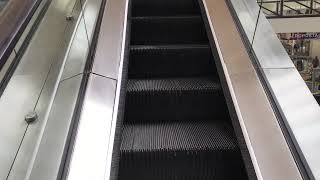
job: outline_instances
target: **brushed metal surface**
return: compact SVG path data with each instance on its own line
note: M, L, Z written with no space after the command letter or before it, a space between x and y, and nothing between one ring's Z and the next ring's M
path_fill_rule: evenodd
M43 126L41 132L43 135L38 140L39 143L37 151L33 155L33 160L28 170L28 173L25 179L36 180L56 180L58 176L58 172L62 161L67 139L71 124L78 95L79 90L81 85L82 75L79 75L61 82L54 100L51 111L48 115L48 120Z
M35 103L34 101L30 101L30 98L37 98L37 95L32 94L37 90L33 85L33 76L13 76L11 80L3 94L0 100L0 121L1 119L0 134L0 179L6 179L17 152L24 133L27 127L27 123L24 121L24 117L28 112L32 111Z
M54 0L51 4L48 10L36 32L36 34L31 40L18 66L10 80L0 99L0 116L1 122L5 126L1 126L0 143L1 150L0 153L0 179L6 179L13 164L21 142L27 129L27 124L24 120L25 115L29 112L34 110L37 104L47 78L47 76L52 69L54 63L56 63L61 57L63 58L70 36L75 25L75 22L67 22L65 19L66 5L69 1L61 0ZM37 112L40 114L43 112ZM36 122L32 124L33 126Z
M320 108L310 91L298 72L294 67L290 69L263 69L269 86L274 96L282 113L287 126L291 131L291 135L296 140L296 145L301 151L300 155L304 157L308 166L309 166L315 179L320 179L320 156L319 152L320 148Z
M83 9L83 19L84 17L87 33L87 34L90 44L91 42L96 24L97 23L97 19L99 14L100 7L102 2L102 0L87 0L86 4Z
M320 179L320 157L317 152L320 148L320 127L319 122L320 109L308 88L296 69L290 58L275 34L270 24L263 14L261 14L258 22L256 34L253 44L253 49L259 64L259 69L261 70L273 98L277 104L277 108L280 112L295 145L301 157L302 162L311 175L316 179ZM242 12L238 7L239 3L244 3L243 1L239 1L231 0L233 6L236 10L237 14ZM255 0L247 0L245 3L250 5L256 9L259 8ZM244 28L247 27L246 21L251 19L240 19L241 23Z
M209 23L216 46L217 44L220 59L229 89L240 124L251 158L256 174L258 179L273 180L281 180L285 179L296 180L302 180L302 178L279 125L274 112L252 64L249 56L242 41L239 33L227 6L225 1L213 0L203 0L205 7Z
M68 59L64 70L62 79L66 79L76 75L84 72L84 70L89 50L90 45L95 28L100 8L101 2L103 1L99 0L87 0L83 5L82 9L81 20L79 26L77 27L77 31L73 42L70 51Z
M71 158L71 162L68 168L68 175L67 179L98 179L96 180L110 179L113 149L118 113L124 55L126 38L125 40L127 26L128 0L109 0L105 8L105 13L102 22L98 47L94 61L94 66L93 71L90 75L90 79L84 102L83 110L80 119L80 124L73 151ZM116 18L108 15L115 15L116 12L122 15ZM106 43L109 47L113 45L113 49L104 46ZM101 71L96 72L98 66ZM120 32L114 32L117 28ZM114 39L118 44L114 44ZM116 49L116 52L110 51ZM97 75L92 73L101 73ZM109 79L108 75L112 76ZM106 71L103 70L112 70L110 71Z
M123 35L124 28L126 21L125 22L126 16L126 6L127 0L108 0L106 4L105 9L103 16L104 17L101 25L101 29L96 50L95 59L93 64L92 71L93 72L100 75L114 79L117 79L119 71L119 66L121 59L122 44L124 36Z
M92 179L99 180L104 178L107 162L107 157L112 120L113 109L116 89L116 81L103 77L91 74L88 83L81 114L74 147L70 165L68 171L67 180Z
M72 16L72 19L68 20L69 23L78 25L69 25L65 29L66 34L63 38L61 55L56 60L52 62L47 78L34 111L39 112L39 120L28 126L25 135L8 179L33 179L37 178L42 179L56 179L58 175L58 167L60 167L61 159L62 155L61 151L63 151L65 146L65 141L69 132L69 129L64 129L64 133L60 134L58 139L50 138L55 134L52 129L62 127L64 122L66 127L70 125L72 114L73 116L73 111L67 112L74 107L75 97L65 98L63 102L58 98L60 91L69 91L67 90L61 90L60 80L63 83L81 76L84 70L85 60L86 62L89 47L88 32L88 28L89 26L85 24L84 16L84 12L88 11L87 4L95 4L94 0L89 0L84 3L85 2L75 1L62 2L65 7L63 12L64 16L64 21L67 21L66 16ZM50 118L60 115L61 109L56 110L55 106L58 106L60 103L66 111L64 115L65 121L61 123L59 127L55 126L57 124L49 123ZM42 149L51 150L47 147L52 143L61 145L51 153L54 156L47 160ZM77 88L75 90L68 92L70 96L78 96ZM55 97L58 86L59 85L58 95ZM93 6L98 8L96 14L99 10L99 6ZM80 86L80 80L76 84ZM66 36L71 35L70 44L69 41L70 37ZM93 20L92 13L90 20ZM89 25L96 25L91 22ZM92 32L95 27L91 27ZM46 138L45 142L41 141ZM81 7L82 3L85 7ZM74 31L72 37L71 32Z
M122 34L121 50L119 68L118 66L117 82L115 100L113 112L112 122L111 126L110 135L107 158L107 163L105 176L104 180L108 180L110 179L112 174L117 174L112 172L112 167L114 143L116 134L116 129L118 122L117 121L121 115L122 114L118 114L120 103L120 97L122 85L123 73L124 69L123 68L124 64L125 52L125 48L126 44L129 39L125 39L128 26L128 16L129 0L126 0L126 1L123 8L125 9L124 14L125 19L124 20L124 25L123 29Z
M266 68L284 68L295 67L291 60L288 56L285 50L278 39L270 24L263 13L260 13L260 15L253 44L253 48L255 53L259 58L258 59L261 67ZM259 7L256 0L245 0L247 1L230 0L241 24L244 31L251 44L258 17Z
M256 59L259 61L260 67L265 68L295 68L295 67L292 61L288 55L288 54L279 40L271 25L263 13L261 13L259 19L256 32L255 38L253 42L253 49L255 53L255 54L258 58ZM251 3L255 3L255 1L250 1ZM257 3L256 6L258 6Z
M60 58L52 64L52 68L51 68L43 88L40 95L34 111L38 113L38 120L35 122L29 125L26 132L22 142L20 146L19 152L18 152L14 163L11 170L8 178L13 180L18 179L25 179L28 173L28 169L30 169L32 165L33 157L34 157L38 147L38 140L41 139L43 132L42 134L43 127L46 123L48 118L48 114L52 106L53 101L62 75L61 72L63 68L65 63L70 57L69 54L72 52L69 50L64 58ZM73 38L73 43L75 38ZM72 42L70 46L73 44Z
M79 24L76 30L74 38L71 45L69 53L67 59L66 64L65 64L62 76L62 80L66 79L84 72L85 65L87 58L87 57L89 50L89 42L87 38L86 29L83 17L82 16L78 17L80 18Z
M259 7L257 7L257 3L256 0L254 5L251 0L246 0L242 1L236 0L228 0L232 3L234 10L235 10L245 32L251 44L253 38L255 27L259 12Z

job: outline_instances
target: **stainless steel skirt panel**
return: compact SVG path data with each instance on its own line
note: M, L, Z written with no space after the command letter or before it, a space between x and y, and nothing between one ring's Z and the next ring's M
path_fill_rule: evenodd
M232 17L225 1L213 0L203 0L214 43L218 49L219 58L222 65L228 86L232 99L244 137L254 168L256 175L258 179L273 180L293 179L300 180L302 179L293 157L288 146L272 107L257 74L248 54L240 34Z
M107 164L109 151L108 150L108 146L112 143L110 137L112 126L112 119L115 99L116 85L116 81L111 79L100 76L94 74L90 74L86 92L79 122L75 144L68 172L67 179L71 180L88 179L96 179L94 180L104 179Z
M273 95L276 99L277 106L281 108L281 113L284 118L285 124L289 130L290 135L293 139L294 145L298 148L298 152L304 162L310 169L306 169L313 175L315 179L320 179L320 157L319 153L320 147L320 108L303 80L297 70L292 68L286 69L276 69L263 69L269 86L272 90Z
M73 180L77 180L81 178L88 179L93 179L97 180L110 179L112 167L111 167L116 129L117 124L120 93L122 82L123 61L124 62L127 26L128 0L108 0L106 4L97 45L95 57L93 60L93 67L89 77L81 114L79 120L79 127L76 133L73 149L70 159L71 159L68 169L67 179Z
M120 57L121 57L123 37L124 25L126 17L127 5L127 0L108 0L106 4L105 9L103 16L104 17L101 25L101 29L98 40L98 45L97 43L95 58L92 70L92 72L107 77L114 79L118 78L119 71L118 67L119 67L121 61Z
M87 0L82 8L81 21L78 28L76 35L75 35L73 44L70 50L69 57L64 68L62 79L66 79L85 72L85 65L88 58L89 49L92 41L93 35L97 21L102 0Z
M277 37L270 24L262 12L257 22L256 16L252 16L252 18L246 18L240 15L252 10L256 11L259 10L259 6L255 0L248 0L244 1L230 0L232 6L248 39L251 39L252 26L247 26L247 24L257 23L256 32L252 46L253 51L256 57L258 68L262 74L274 102L281 115L285 127L289 133L289 138L293 143L300 159L302 160L303 167L311 178L320 179L320 155L315 151L320 149L320 137L320 123L319 119L320 115L320 108L319 106L296 69L293 63ZM252 4L244 8L238 4Z

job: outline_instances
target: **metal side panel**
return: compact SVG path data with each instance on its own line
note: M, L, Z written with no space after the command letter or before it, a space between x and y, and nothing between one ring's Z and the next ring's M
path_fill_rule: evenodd
M88 83L78 127L76 138L70 165L69 167L67 179L69 180L90 179L100 180L104 179L107 164L108 148L109 145L112 122L112 118L116 91L116 81L104 77L91 74Z
M93 61L93 68L90 76L86 93L84 100L78 128L76 134L72 151L70 155L70 163L67 169L66 179L74 180L83 179L107 180L110 179L112 167L113 149L117 124L120 93L125 50L127 26L128 0L108 0L106 4L96 51L96 55Z
M38 143L38 139L41 138L43 126L46 124L49 112L59 84L62 75L61 74L66 62L75 60L74 59L79 56L71 49L82 45L78 43L85 43L87 46L87 41L85 42L77 41L77 35L81 34L78 30L80 26L81 19L79 19L78 27L74 33L74 37L67 53L64 58L60 58L52 64L52 67L49 72L45 83L43 87L36 106L34 110L38 115L38 120L35 122L28 125L27 130L21 143L20 148L16 156L15 161L13 165L8 178L13 180L18 179L25 179L28 170L32 164L34 154L37 150Z
M54 0L50 5L48 10L41 23L35 33L35 35L31 40L29 45L21 58L20 62L7 85L0 99L0 118L3 125L0 129L0 179L6 179L10 172L22 141L26 133L27 128L27 124L24 119L27 113L34 111L38 102L48 75L54 64L60 62L59 59L64 56L67 45L76 22L72 21L66 21L67 6L70 1L60 0ZM76 6L73 11L75 17L77 17Z
M87 58L89 51L90 46L97 21L102 0L87 0L82 9L81 18L75 37L68 56L68 60L66 63L65 68L63 72L62 79L66 79L74 76L84 72Z
M265 68L295 68L295 67L292 61L288 55L288 54L279 40L271 25L265 17L263 13L261 13L259 19L258 25L256 30L255 39L253 42L253 49L257 57L259 57L258 59L260 67ZM255 3L257 2L251 1L247 1L251 3ZM257 6L259 5L255 4L253 5Z
M229 0L234 4L234 8L242 24L246 34L250 42L251 43L253 39L256 22L259 12L259 8L256 7L256 5L251 3L250 1L246 0L241 1L237 0Z
M86 28L85 26L85 22L82 16L81 15L80 20L78 26L75 32L75 36L71 45L67 61L64 67L63 73L61 79L64 80L84 72L85 65L87 58L87 57L89 50L89 42L87 38Z
M87 2L83 10L83 15L85 22L87 33L88 38L90 43L91 43L94 32L98 17L101 4L103 0L87 0Z
M58 157L56 158L51 158L50 160L37 162L36 158L41 149L46 148L50 142L42 143L41 139L45 137L47 133L44 128L49 129L55 124L47 124L48 120L55 115L49 114L58 112L50 109L54 107L54 103L62 103L55 99L56 93L62 90L57 90L60 82L67 82L69 80L79 76L84 73L84 69L89 49L89 42L87 33L88 33L84 18L84 13L87 9L81 6L82 4L79 0L75 1L72 0L67 3L67 12L76 12L76 14L67 14L73 17L72 22L76 23L76 27L73 31L70 42L64 50L65 54L53 61L38 99L34 110L38 115L37 121L28 125L19 149L7 180L24 179L30 179L30 173L39 174L39 171L35 170L37 167L42 167L40 174L48 179L59 176L58 171L55 172L45 168L50 168L54 165L63 164L59 153L52 153ZM65 144L71 130L67 129L61 136L59 139L50 139L56 144L64 144L63 148L69 144ZM77 100L73 98L72 99L65 99L66 110L73 108L74 104L71 103ZM65 126L70 126L72 119L68 119L74 115L73 110L70 115L64 120ZM96 0L87 0L84 5L92 3ZM77 96L78 92L74 90L72 95ZM101 8L97 7L97 12ZM82 8L82 12L78 12L81 10ZM67 102L71 100L72 102Z
M258 17L259 7L256 0L247 0L243 1L235 0L228 0L230 1L237 16L248 39L251 43L253 42L253 48L257 56L261 57L259 60L260 65L265 68L279 67L286 68L293 68L294 66L280 42L279 42L277 37L269 23L262 13L260 13L259 22L261 26L256 29L256 24ZM255 39L256 40L252 41L255 29L256 30ZM266 46L266 42L271 45ZM274 53L272 52L276 52L276 56ZM258 39L260 41L256 41Z
M315 179L320 179L320 156L319 152L320 148L320 108L305 83L296 69L263 69L266 76L267 82L272 90L274 96L285 118L285 123L290 130L291 136L294 137L294 142L299 149L300 155L309 167Z
M71 127L72 119L77 100L82 78L82 74L74 77L61 82L54 100L47 122L41 131L43 135L38 139L39 143L39 149L33 155L33 162L31 166L25 179L36 180L56 180L63 158L70 128Z
M0 138L0 175L0 179L5 179L9 173L11 165L14 161L15 155L18 150L20 142L27 127L27 124L24 120L25 115L30 111L32 111L34 106L34 102L30 101L29 102L29 98L36 98L35 96L31 97L30 96L35 90L32 86L33 80L31 76L16 76L11 79L11 83L7 87L0 100L0 113L1 117Z
M306 178L316 179L320 179L320 157L316 150L319 150L320 146L320 127L319 122L320 112L320 108L316 101L309 90L280 42L276 36L270 24L263 13L261 13L257 24L256 33L253 43L253 51L255 55L255 60L258 64L258 69L262 74L272 100L275 104L275 108L280 112L281 120L286 125L282 128L289 133L287 140L291 144L293 144L291 148L296 158L300 168L304 176L309 176ZM230 0L237 15L239 15L243 12L237 6L244 1ZM243 29L250 32L250 30L246 28L246 21L252 20L237 16ZM260 8L255 0L246 0L245 4L250 4L255 9ZM247 39L251 39L248 35Z
M102 23L97 45L94 63L92 68L92 72L100 75L114 79L118 79L119 69L118 69L121 59L123 36L124 27L126 22L126 15L128 0L108 0L106 4L105 9L103 16L104 17Z
M225 76L228 88L233 102L233 106L236 112L246 145L248 149L257 178L260 180L282 180L286 179L295 180L302 180L299 170L291 153L274 112L266 94L248 54L244 44L231 15L225 1L215 0L203 0L203 2L214 42L213 44L217 47L219 59Z

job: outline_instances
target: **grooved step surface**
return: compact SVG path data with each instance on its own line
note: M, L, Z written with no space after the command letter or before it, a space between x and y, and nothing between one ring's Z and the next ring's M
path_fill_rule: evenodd
M130 46L128 77L126 89L125 109L120 151L119 180L248 180L239 148L234 134L225 100L209 42L201 15L198 0L131 0L131 17L129 17L131 23Z
M143 0L135 0L132 4L132 15L133 17L138 16L156 16L185 15L200 14L200 10L198 2L198 0L151 0L153 1L147 0L149 1Z
M202 21L201 16L169 16L167 17L137 17L131 18L132 25L131 26L131 32L135 35L131 37L131 45L150 45L173 44L207 44L208 41L204 25Z
M138 16L153 16L184 15L200 14L200 8L199 10L198 0L145 0L135 0L132 4L132 15L133 17Z
M124 141L121 142L121 151L143 152L156 150L157 151L194 151L200 150L233 151L237 151L237 144L230 125L222 121L210 121L194 120L194 122L177 123L148 123L126 124L123 129L123 137Z
M128 81L127 90L128 93L146 93L155 94L159 93L168 94L180 95L184 93L185 92L192 92L197 93L206 92L221 91L221 87L219 81L216 79L211 78L207 77L202 77L204 78L184 78L162 79L131 79Z
M236 141L233 136L232 131L229 124L218 122L204 122L198 121L198 123L192 123L146 124L134 124L136 125L127 124L123 130L123 140L121 146L121 158L123 162L121 166L120 179L129 179L133 177L139 177L139 179L231 179L245 179L245 175L241 159L238 155L239 151L237 147Z
M224 101L223 94L219 83L220 82L211 78L185 78L181 79L129 79L127 87L127 95L126 99L127 107L125 117L126 122L133 121L155 122L156 121L191 121L197 119L219 119L227 117L226 105Z
M180 77L192 77L208 75L217 74L214 67L214 62L211 53L210 46L206 45L180 45L158 46L149 46L144 45L140 46L131 46L130 52L129 76L132 78L152 78L157 77L157 78Z

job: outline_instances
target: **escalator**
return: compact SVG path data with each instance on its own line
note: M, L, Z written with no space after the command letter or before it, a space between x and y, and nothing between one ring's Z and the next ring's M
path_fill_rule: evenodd
M248 178L231 122L226 103L217 71L198 2L194 0L157 0L153 1L141 0L132 0L129 19L131 23L130 34L128 78L126 88L126 98L120 150L119 180L134 179L144 180L161 179L212 179L227 180L236 179L240 180Z

